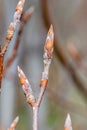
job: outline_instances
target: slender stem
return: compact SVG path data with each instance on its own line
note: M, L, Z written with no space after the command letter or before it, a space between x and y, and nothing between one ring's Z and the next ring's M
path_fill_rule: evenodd
M38 96L37 103L38 108L39 107L41 103L45 90L45 88L43 86L40 91L39 98Z
M38 106L34 106L33 109L33 130L38 130L38 108L39 110Z

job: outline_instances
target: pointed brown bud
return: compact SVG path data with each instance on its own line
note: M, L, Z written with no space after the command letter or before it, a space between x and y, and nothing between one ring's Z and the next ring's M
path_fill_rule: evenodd
M54 37L53 26L51 25L47 35L46 44L45 42L45 47L44 48L49 51L52 51L53 49L53 45Z
M26 77L24 73L18 65L18 74L20 82L20 84L21 84L26 98L27 102L28 103L32 106L33 106L35 102L35 98L33 94L33 92L31 88L31 86Z

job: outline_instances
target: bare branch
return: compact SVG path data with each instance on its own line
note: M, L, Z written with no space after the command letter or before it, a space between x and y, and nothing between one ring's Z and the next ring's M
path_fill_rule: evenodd
M29 8L23 15L21 19L20 28L19 26L18 34L16 38L15 44L13 50L13 51L6 63L5 67L4 68L3 74L5 75L5 74L10 66L13 62L17 54L18 48L19 48L20 40L21 35L23 31L25 25L31 17L34 11L34 7L33 6Z
M13 22L11 23L10 24L7 31L6 39L4 43L4 45L1 50L1 53L4 54L5 54L6 51L10 42L13 37L17 23L21 21L20 20L22 14L25 1L26 0L19 0L18 4L17 4L15 13L14 14Z
M10 42L13 37L17 23L19 22L22 14L25 1L26 0L19 0L18 4L17 4L15 13L14 14L13 22L11 22L8 28L5 41L4 44L4 45L0 50L0 92L1 90L1 85L3 73L3 64L4 56Z
M20 83L22 86L22 88L24 92L28 105L29 103L32 107L35 103L35 98L33 94L33 92L31 88L31 86L26 77L24 73L18 65L18 74L20 82Z
M67 117L65 121L64 130L72 130L72 126L71 119L69 114L67 114Z
M14 121L13 121L11 125L8 129L9 130L15 130L16 127L19 120L19 117L17 116Z
M42 100L43 95L48 82L49 67L50 67L51 62L52 58L53 46L54 37L53 26L51 25L49 30L47 36L46 42L44 48L44 57L43 55L44 59L44 62L43 60L44 64L44 70L42 74L42 78L40 84L41 89L40 92L39 96L37 100L37 105L39 106Z

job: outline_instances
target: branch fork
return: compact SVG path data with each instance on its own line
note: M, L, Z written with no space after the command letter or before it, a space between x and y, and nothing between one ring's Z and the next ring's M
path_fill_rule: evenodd
M38 98L36 99L34 95L30 84L24 73L20 67L18 65L18 74L20 82L21 85L25 95L27 102L27 103L31 105L33 110L33 130L37 130L38 128L38 122L37 124L38 120L38 115L39 107L43 97L45 90L47 86L48 80L49 68L51 63L53 50L53 45L54 37L53 26L51 25L47 35L47 37L44 48L44 57L43 55L44 61L43 59L44 65L44 69L42 73L42 77L40 83L40 92Z

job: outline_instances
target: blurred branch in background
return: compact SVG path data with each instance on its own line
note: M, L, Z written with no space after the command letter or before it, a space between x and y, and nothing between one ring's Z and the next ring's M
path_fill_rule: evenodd
M76 115L80 115L86 118L87 116L86 111L86 107L85 107L78 103L76 103L66 98L64 98L66 97L61 94L58 94L54 89L54 91L49 88L47 89L48 91L47 90L48 94L48 98L51 99L54 104L59 104L62 109L64 109L68 112L69 111L75 114ZM59 107L59 106L55 106L58 107Z
M78 67L82 69L84 73L87 73L87 66L85 66L83 62L82 57L77 49L74 44L70 42L67 46L67 49L72 57L75 61L75 63L76 63Z

